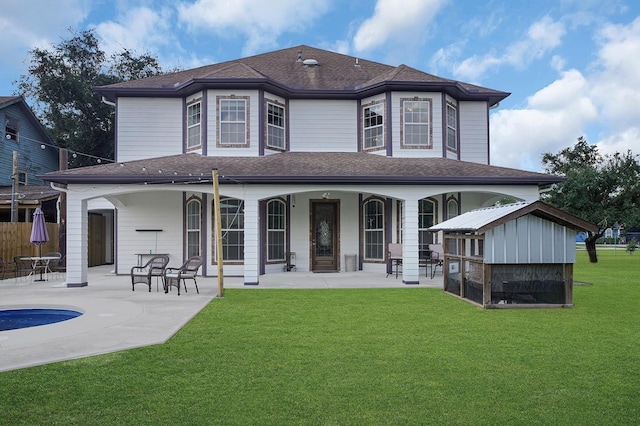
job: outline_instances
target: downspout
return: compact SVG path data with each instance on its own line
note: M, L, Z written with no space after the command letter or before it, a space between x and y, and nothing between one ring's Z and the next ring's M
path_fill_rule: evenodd
M113 107L116 107L116 103L112 102L108 100L103 96L102 97L102 102Z

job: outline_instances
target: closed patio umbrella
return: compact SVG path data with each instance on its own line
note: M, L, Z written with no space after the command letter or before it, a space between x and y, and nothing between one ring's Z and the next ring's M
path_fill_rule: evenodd
M42 257L42 245L47 243L49 241L49 237L48 232L46 227L45 218L44 214L40 208L36 208L33 217L32 230L30 240L31 243L39 246L39 257ZM40 268L40 279L37 281L43 281L42 274L42 268Z

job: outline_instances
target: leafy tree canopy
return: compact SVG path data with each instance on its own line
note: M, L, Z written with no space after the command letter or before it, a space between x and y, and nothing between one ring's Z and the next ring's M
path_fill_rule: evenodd
M96 163L96 158L114 159L114 108L104 103L100 95L94 91L92 87L105 85L162 74L162 69L155 58L147 54L138 56L126 49L109 57L100 49L99 42L92 29L79 32L71 31L72 36L49 49L35 48L29 52L31 59L27 74L20 77L18 81L18 92L30 101L36 114L59 147L66 148L73 152L90 154L94 158L82 155L69 158L71 168Z
M602 236L607 228L617 224L628 228L640 226L640 166L638 156L629 151L625 153L601 154L597 146L590 144L581 136L573 147L566 148L555 154L543 153L542 162L547 173L565 176L567 180L554 186L543 198L546 202L568 212L598 225L600 229L596 234L590 233L586 241L591 261L596 263L595 241Z

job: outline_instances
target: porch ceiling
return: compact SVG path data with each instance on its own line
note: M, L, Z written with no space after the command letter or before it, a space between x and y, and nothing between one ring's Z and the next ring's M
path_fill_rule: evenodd
M220 183L287 184L331 183L338 184L384 184L407 185L443 184L498 185L546 185L564 180L557 176L488 165L441 158L398 158L367 153L321 152L286 152L260 157L212 157L191 153L133 161L124 163L114 163L48 173L37 177L44 180L64 184L78 184L199 183L211 181L212 169L217 169L220 176Z

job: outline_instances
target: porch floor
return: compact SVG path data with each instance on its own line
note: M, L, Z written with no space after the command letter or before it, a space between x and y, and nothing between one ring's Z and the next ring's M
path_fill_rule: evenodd
M16 330L0 331L0 371L5 371L150 345L164 343L210 302L216 303L218 277L198 277L199 295L192 284L188 283L188 292L163 294L161 283L149 293L144 285L136 285L136 291L131 291L130 275L114 275L112 265L89 268L87 287L67 288L63 277L50 276L48 281L41 282L7 279L0 281L0 309L38 308L59 308L74 309L84 313L79 317L59 323ZM442 275L439 270L433 280L421 275L419 285L403 285L401 276L362 272L320 273L288 272L260 276L260 284L256 286L245 286L242 277L224 277L224 289L256 289L369 288L442 288Z

